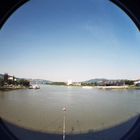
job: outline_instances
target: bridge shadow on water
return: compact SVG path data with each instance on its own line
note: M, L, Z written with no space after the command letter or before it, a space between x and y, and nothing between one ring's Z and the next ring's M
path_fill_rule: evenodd
M140 116L138 115L137 115L122 123L109 128L105 129L99 131L89 130L89 132L81 134L66 134L66 140L140 140ZM52 134L46 133L30 130L23 128L20 127L10 123L4 120L0 119L0 140L2 139L3 140L62 140L62 134ZM4 139L1 138L4 137ZM131 128L129 127L132 126Z

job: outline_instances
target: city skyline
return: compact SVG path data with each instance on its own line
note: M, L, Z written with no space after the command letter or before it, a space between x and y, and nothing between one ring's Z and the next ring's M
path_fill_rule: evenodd
M14 13L8 20L2 29L0 35L0 57L0 73L6 73L12 74L18 77L46 79L53 81L65 81L69 80L76 81L82 81L95 78L120 79L140 79L140 74L139 69L140 65L139 61L140 43L140 35L138 30L135 25L125 13L115 5L109 1L99 0L76 0L78 1L70 0L34 0L28 2Z

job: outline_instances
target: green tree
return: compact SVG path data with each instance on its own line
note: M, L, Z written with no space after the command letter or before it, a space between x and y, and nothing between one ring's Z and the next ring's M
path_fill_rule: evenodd
M28 80L24 79L19 79L21 80L18 80L17 84L18 82L18 84L23 86L28 87L30 86L30 82Z
M4 79L0 78L0 85L1 87L4 86Z
M134 83L134 81L130 80L126 80L124 81L126 85L133 85Z

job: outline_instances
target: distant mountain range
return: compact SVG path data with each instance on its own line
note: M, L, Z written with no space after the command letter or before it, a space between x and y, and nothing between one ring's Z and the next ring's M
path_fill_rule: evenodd
M32 83L30 84L48 84L52 83L52 81L41 79L26 79L28 80Z
M24 79L28 80L32 83L30 84L48 84L52 83L52 81L41 79L33 79L29 78L31 79L27 78L20 78L16 77L17 80ZM4 74L0 74L0 78L4 79L2 78L4 78Z
M98 78L94 78L96 79L92 79L80 82L83 83L91 84L94 83L92 84L97 83L109 81L114 81L127 80L125 79L112 79ZM40 84L50 84L55 82L53 81L42 79L38 79L24 78L17 78L17 77L15 78L19 80L20 79L25 79L30 81L32 85L33 84L37 84L35 83ZM0 78L3 78L4 76L4 74L0 74ZM131 80L134 81L138 81L136 80Z
M97 79L92 79L85 81L81 82L84 83L91 83L89 84L93 83L97 83L103 81L108 81L108 79L100 78L95 78Z
M0 78L3 78L5 76L2 74L0 74Z
M99 78L95 78L97 79L92 79L85 81L81 82L83 83L87 83L90 84L103 82L112 81L124 81L129 79L111 79ZM135 80L129 80L132 81L137 81Z

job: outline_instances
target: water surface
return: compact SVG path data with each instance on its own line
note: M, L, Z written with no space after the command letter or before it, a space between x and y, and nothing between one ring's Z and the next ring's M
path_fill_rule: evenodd
M63 121L64 112L62 110L63 107L66 107L66 133L78 133L87 132L92 130L96 131L97 130L104 129L121 123L127 120L138 113L140 113L140 90L113 90L91 89L84 89L81 87L52 86L45 85L38 90L30 89L17 90L9 91L0 91L0 116L6 120L22 127L31 129L39 131L54 133L62 133Z

